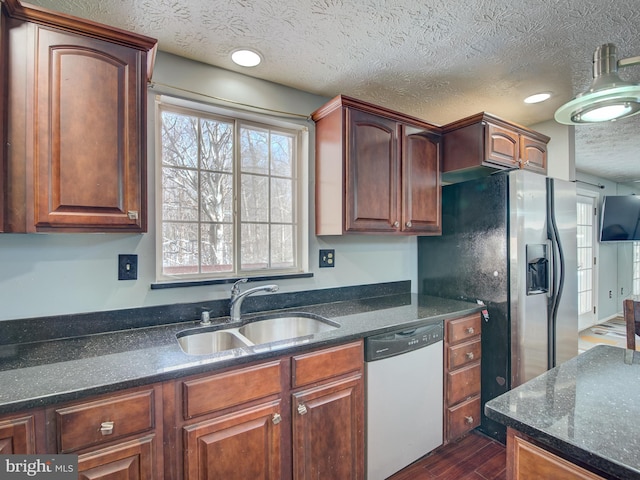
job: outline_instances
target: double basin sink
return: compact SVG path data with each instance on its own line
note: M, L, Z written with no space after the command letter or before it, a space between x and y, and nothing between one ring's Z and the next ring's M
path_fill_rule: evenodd
M317 315L306 313L282 313L259 316L238 327L220 329L220 326L208 326L181 331L176 334L179 345L185 353L193 355L204 355L217 353L238 348L270 344L287 340L295 339L333 330L339 328L340 324Z

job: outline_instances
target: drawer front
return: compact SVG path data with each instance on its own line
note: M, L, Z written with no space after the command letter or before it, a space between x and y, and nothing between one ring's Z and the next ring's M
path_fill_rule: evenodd
M481 367L479 362L447 373L447 378L446 397L447 405L451 406L475 395L479 394L480 390Z
M446 333L447 337L446 340L449 344L453 344L467 340L480 334L481 332L481 323L480 314L473 314L473 315L453 320L446 322Z
M481 409L480 397L476 396L458 405L447 409L447 415L446 424L448 429L447 434L447 440L452 441L468 431L475 428L480 425Z
M454 369L477 361L481 359L481 341L479 337L474 340L460 344L448 347L447 350L447 369Z
M322 350L322 351L295 356L292 359L292 388L306 385L350 372L359 370L363 368L364 360L363 342L352 343Z
M275 361L251 367L245 367L234 371L183 382L183 413L185 419L217 411L271 395L279 394L281 390L281 361Z
M55 413L58 430L58 444L60 453L70 452L137 433L154 429L154 389L141 392L98 400L56 410Z

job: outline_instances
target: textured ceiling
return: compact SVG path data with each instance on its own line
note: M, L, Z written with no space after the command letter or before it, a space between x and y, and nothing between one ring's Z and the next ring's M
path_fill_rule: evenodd
M392 108L441 125L484 110L526 126L552 118L555 109L589 86L591 77L591 58L596 47L607 42L616 44L619 58L640 55L640 2L636 0L378 0L33 0L29 3L158 38L161 50L328 97L344 94ZM576 128L577 168L583 171L620 182L640 179L640 115L612 124ZM239 47L255 48L265 57L263 64L248 70L233 65L229 53ZM527 105L521 101L525 96L542 91L552 91L553 97L543 104ZM621 78L640 82L640 66L621 69Z

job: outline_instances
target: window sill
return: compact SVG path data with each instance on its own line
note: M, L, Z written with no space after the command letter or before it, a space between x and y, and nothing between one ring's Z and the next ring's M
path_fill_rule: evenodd
M303 278L312 278L314 275L310 272L308 273L280 274L246 277L238 277L218 279L197 280L189 281L164 282L158 283L152 283L149 287L153 290L173 288L177 288L223 284L231 284L243 278L248 278L248 282Z

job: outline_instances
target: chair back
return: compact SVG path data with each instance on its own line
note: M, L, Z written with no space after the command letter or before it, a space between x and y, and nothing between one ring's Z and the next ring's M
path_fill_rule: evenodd
M640 296L634 296L623 301L623 307L626 326L627 348L632 350L636 350L636 341L635 336L640 334Z

